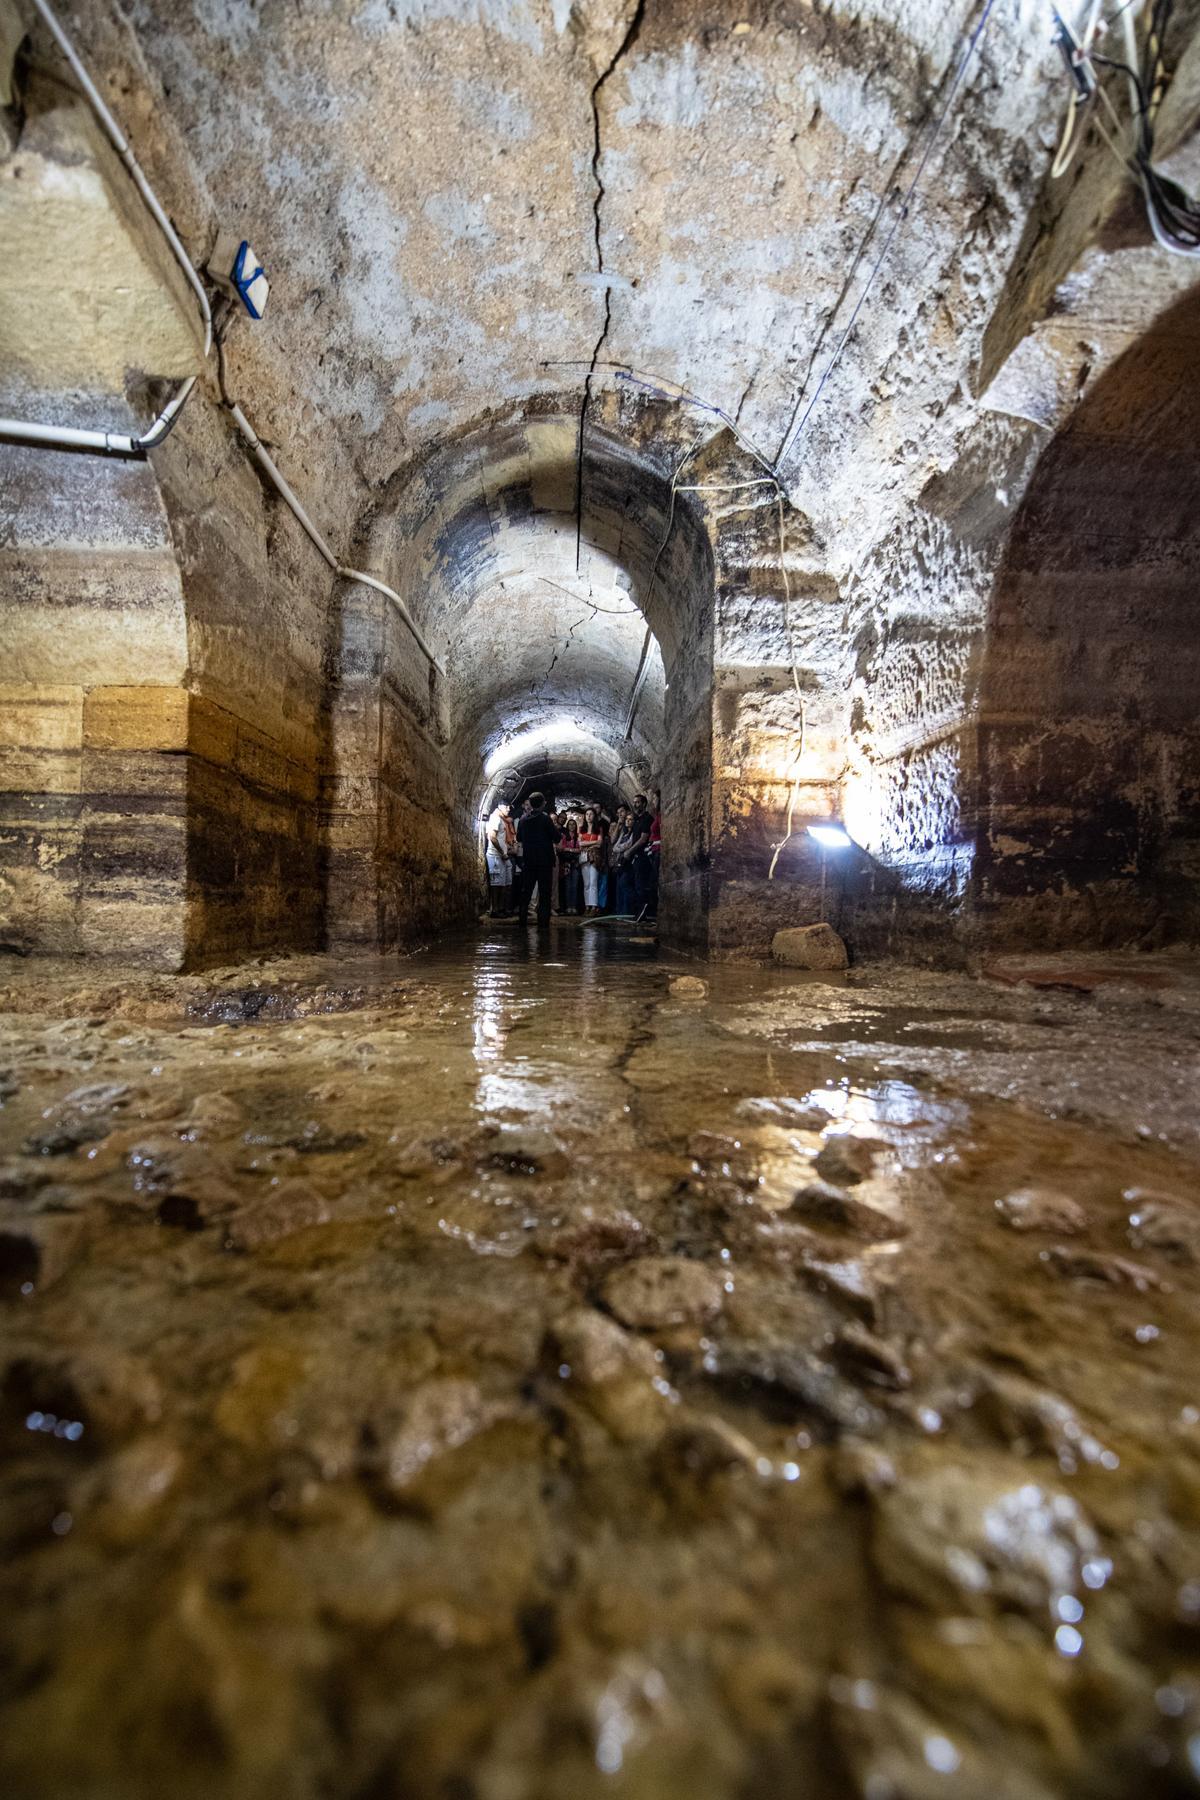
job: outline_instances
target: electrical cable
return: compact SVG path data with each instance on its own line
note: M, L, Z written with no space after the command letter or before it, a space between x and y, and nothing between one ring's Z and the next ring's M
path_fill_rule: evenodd
M969 36L950 83L944 104L934 121L916 170L852 311L848 322L807 406L785 440L775 461L772 473L780 470L798 439L803 433L825 386L839 362L877 277L885 262L902 223L907 219L910 207L965 73L974 56L995 6L995 0L986 0L981 14Z
M699 448L705 435L701 430L678 462L672 476L666 525L647 578L647 601L652 599L659 566L673 528L679 477L683 470ZM623 742L630 739L638 701L648 665L650 647L653 637L652 628L647 624L624 725Z
M341 578L358 583L382 594L394 602L402 619L423 654L436 671L444 676L444 669L427 643L401 596L387 584L373 576L341 564L276 465L239 405L229 394L226 382L223 334L217 341L219 384L222 402L254 458L289 508L318 552L332 570Z
M68 36L45 0L32 1L73 72L85 97L134 182L196 296L204 325L203 361L207 363L215 341L211 305L201 277ZM137 436L0 419L0 437L33 446L84 451L138 459L163 442L173 428L199 377L189 376L145 432ZM434 669L444 676L444 669L430 649L401 596L378 578L340 564L275 464L237 403L231 398L226 387L223 347L217 338L218 380L222 402L257 462L324 560L339 577L370 587L392 600L417 644Z
M1082 37L1077 40L1052 2L1057 41L1074 84L1062 141L1051 172L1058 174L1070 163L1075 150L1068 150L1080 88L1088 87L1097 94L1119 136L1127 130L1097 72L1097 65L1124 75L1129 86L1132 140L1129 151L1122 151L1098 117L1094 120L1102 137L1127 174L1131 174L1142 189L1152 234L1159 245L1172 254L1200 258L1200 203L1154 165L1155 118L1168 84L1163 46L1174 8L1174 0L1152 0L1144 47L1139 51L1132 0L1127 0L1105 24L1106 28L1120 18L1125 44L1125 58L1105 56L1092 48L1097 26L1094 4Z
M36 11L51 34L79 84L85 98L159 228L197 301L204 330L203 360L211 353L213 328L210 303L202 281L113 116L66 33L45 0L31 0ZM22 420L0 419L0 437L32 446L98 453L115 457L141 460L169 436L199 377L187 377L145 431L137 434L45 425Z
M138 163L116 120L107 106L64 30L46 0L32 0L32 4L54 39L76 78L89 104L155 220L196 298L205 330L203 356L207 360L212 344L212 317L210 304L205 288L185 248Z
M741 491L749 488L770 485L778 490L778 482L769 476L752 480L732 483L681 485L677 488L677 492L724 492Z
M544 369L586 368L611 370L628 384L664 398L681 400L693 407L719 419L726 425L742 448L774 478L775 469L770 460L740 429L733 417L724 409L670 379L612 360L600 360L593 364L589 359L542 360L538 366Z
M880 196L868 227L861 238L832 305L824 319L819 333L813 343L806 368L776 456L777 467L806 394L818 359L832 325L852 288L858 269L882 218L895 181L905 161L918 141L927 121L927 115L895 161L881 189Z
M799 796L800 768L804 753L806 730L806 701L801 687L796 661L792 629L790 584L787 574L783 492L777 488L780 546L780 564L784 587L785 623L793 683L798 700L800 720L798 740L787 806L785 836L774 848L767 879L773 881L781 853L795 834L794 827L795 806Z

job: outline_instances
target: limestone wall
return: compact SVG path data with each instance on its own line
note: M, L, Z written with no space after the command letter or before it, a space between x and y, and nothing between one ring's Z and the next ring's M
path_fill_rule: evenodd
M150 468L25 449L0 448L0 946L21 952L120 954L132 949L163 966L179 966L186 938L188 692L185 602L162 499Z
M0 940L20 951L120 954L170 967L320 943L325 923L319 789L327 765L329 572L280 501L266 490L219 407L211 372L196 389L172 436L143 464L11 446L0 450L0 758L4 835L0 850ZM81 105L57 79L34 72L22 87L20 129L0 176L0 225L18 248L44 242L49 273L68 255L72 274L49 295L29 287L34 258L20 253L0 271L0 314L6 349L0 395L3 410L21 418L130 431L142 430L177 378L201 366L196 308L129 182ZM230 350L235 376L252 381L254 346Z
M1007 942L1124 942L1143 934L1195 937L1200 924L1200 638L1196 626L1197 573L1200 569L1200 462L1195 435L1200 409L1200 301L1191 297L1173 308L1111 368L1044 453L1030 481L990 603L980 672L978 903L990 937Z
M450 780L436 677L391 600L370 589L350 586L342 594L332 709L331 761L325 792L325 823L328 858L327 935L331 945L358 949L395 949L474 915L479 899L475 848L468 821Z
M317 947L323 942L325 906L320 788L328 765L327 645L333 584L330 573L281 501L262 482L219 410L208 400L189 411L155 461L178 558L187 621L189 720L187 771L188 845L188 959L196 964L274 949Z

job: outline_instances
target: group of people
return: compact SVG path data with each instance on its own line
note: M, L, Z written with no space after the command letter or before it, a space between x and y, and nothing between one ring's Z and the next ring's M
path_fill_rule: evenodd
M498 803L486 823L486 859L492 917L514 916L524 925L536 890L538 924L548 925L554 903L559 914L592 917L610 914L643 918L656 913L660 849L660 817L657 797L653 809L645 795L636 795L632 807L620 804L611 820L598 806L550 812L543 794L535 792L525 801L518 818L507 801Z

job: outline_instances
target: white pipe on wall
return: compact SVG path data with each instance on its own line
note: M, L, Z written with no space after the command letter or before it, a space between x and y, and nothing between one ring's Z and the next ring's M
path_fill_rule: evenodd
M212 320L210 303L202 282L174 228L138 164L128 143L66 34L46 0L32 0L32 4L50 31L77 79L92 109L152 214L196 296L205 328L203 357L208 358L212 344Z
M394 602L418 646L435 669L444 676L444 670L429 647L401 597L391 587L374 577L340 564L324 538L280 472L237 403L227 402L228 409L240 433L268 478L278 491L321 556L339 576L379 591Z
M32 0L34 7L50 31L76 77L85 96L158 225L197 298L204 327L203 357L207 360L214 344L211 306L202 281L187 252L67 34L45 0ZM199 377L193 375L185 380L145 433L137 435L71 428L0 418L0 437L35 446L140 458L167 438ZM397 591L378 579L340 564L261 442L239 406L225 395L222 381L222 398L240 433L261 468L327 564L340 577L370 587L392 600L422 653L440 675L445 673Z

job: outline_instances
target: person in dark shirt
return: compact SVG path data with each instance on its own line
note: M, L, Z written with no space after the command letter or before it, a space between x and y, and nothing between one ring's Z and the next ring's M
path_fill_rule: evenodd
M637 794L635 798L627 860L633 876L636 909L639 915L654 909L655 867L650 847L653 834L653 819L645 795Z
M540 792L530 796L530 811L518 822L517 833L522 851L523 875L518 923L525 926L530 902L535 885L538 894L537 921L540 927L549 927L556 860L556 847L562 834L559 828L545 812L545 797Z

